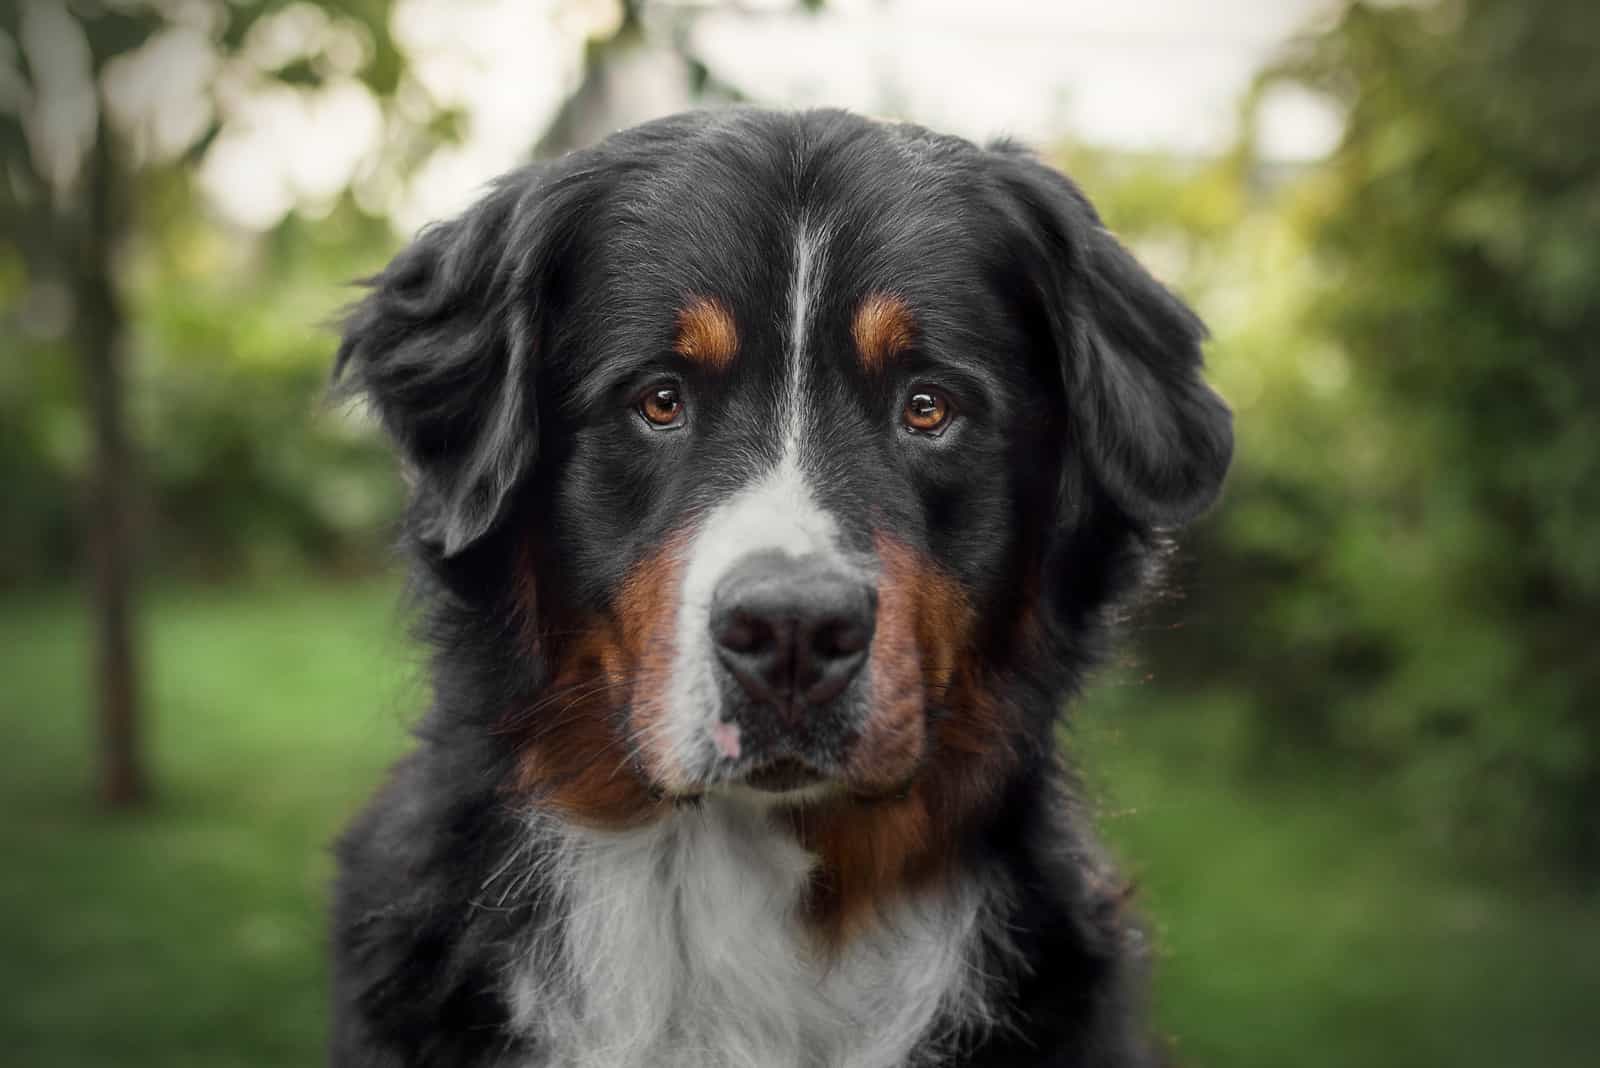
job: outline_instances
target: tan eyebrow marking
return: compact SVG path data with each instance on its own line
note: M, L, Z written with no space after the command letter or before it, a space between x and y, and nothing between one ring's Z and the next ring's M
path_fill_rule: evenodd
M677 335L673 350L685 358L715 370L723 370L732 362L738 350L738 334L732 315L720 301L713 297L694 296L680 309L677 316Z
M915 320L909 307L901 297L889 293L875 292L864 298L853 321L852 336L856 344L858 360L865 370L878 371L890 360L911 347L915 337Z

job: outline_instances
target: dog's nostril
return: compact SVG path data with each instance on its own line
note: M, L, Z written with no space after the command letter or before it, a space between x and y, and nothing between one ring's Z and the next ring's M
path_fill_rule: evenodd
M826 623L817 628L813 636L813 648L817 654L826 657L848 656L865 650L870 641L870 631L853 621L835 621Z
M734 612L722 627L718 629L716 637L719 645L727 650L739 653L752 652L763 643L764 638L770 640L771 628L753 619L742 613Z

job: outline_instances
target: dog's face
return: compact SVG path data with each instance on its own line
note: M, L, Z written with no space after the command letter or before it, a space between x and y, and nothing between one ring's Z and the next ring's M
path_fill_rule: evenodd
M1044 723L1030 723L1007 688L1023 678L1049 690L1052 667L1116 592L1124 542L1189 520L1217 494L1232 445L1227 411L1199 379L1199 323L1116 244L1072 185L1023 154L834 114L726 113L675 118L627 132L545 168L513 174L464 217L427 232L392 264L351 317L342 354L415 470L412 529L425 562L481 611L517 621L501 630L505 662L537 663L538 692L516 695L506 713L521 786L584 820L636 821L669 800L718 790L784 802L885 798L931 810L992 786Z

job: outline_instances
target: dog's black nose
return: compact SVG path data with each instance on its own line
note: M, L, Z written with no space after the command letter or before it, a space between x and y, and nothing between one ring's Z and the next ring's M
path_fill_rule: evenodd
M826 702L839 695L866 659L875 627L876 591L873 586L816 556L796 558L775 551L753 554L735 565L719 584L712 600L711 633L719 659L753 700L776 705L780 710Z

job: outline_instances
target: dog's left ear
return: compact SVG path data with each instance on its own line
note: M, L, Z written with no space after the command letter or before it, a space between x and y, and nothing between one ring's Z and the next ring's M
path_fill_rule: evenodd
M1150 275L1105 228L1090 203L1072 182L1015 145L1001 142L987 154L999 179L1001 206L1017 229L1016 242L1025 258L1025 283L1052 338L1073 422L1073 439L1084 452L1091 473L1122 512L1139 524L1152 528L1181 526L1201 514L1218 496L1231 459L1233 443L1231 411L1201 378L1204 325L1187 306Z

